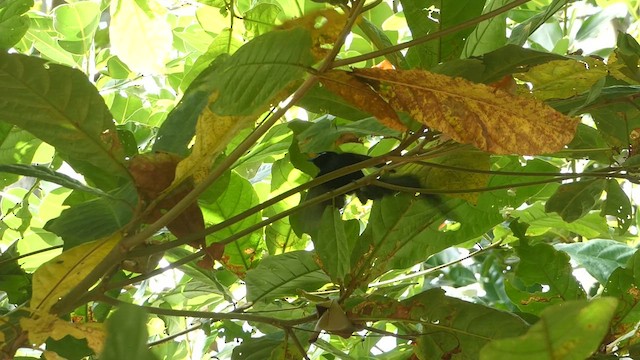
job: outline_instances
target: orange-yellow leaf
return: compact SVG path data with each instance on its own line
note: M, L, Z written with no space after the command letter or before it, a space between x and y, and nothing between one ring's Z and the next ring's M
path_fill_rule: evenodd
M340 96L357 108L373 115L383 124L388 127L402 131L407 129L400 121L396 111L367 84L362 82L345 72L338 70L334 70L326 73L319 79L322 85L332 92Z
M310 31L312 39L312 54L318 61L326 56L337 39L340 33L346 24L347 18L344 14L339 13L333 9L324 9L307 14L301 18L290 20L278 27L281 29L291 29L297 27L301 27Z
M118 243L122 235L118 232L110 236L102 239L80 245L62 253L56 257L45 263L36 270L33 276L32 297L30 305L33 310L39 310L38 314L48 312L51 308L58 300L69 292L77 283L85 278L94 268L113 248Z
M600 60L593 58L587 58L583 61L571 60L555 60L539 65L533 67L525 73L515 75L519 79L531 83L533 95L540 100L553 99L563 99L575 96L579 94L587 91L600 79L608 75L608 71L606 65Z
M73 323L63 320L52 314L42 314L38 313L37 317L20 319L20 324L24 331L28 331L29 341L37 346L44 343L49 338L56 340L60 340L66 336L69 335L77 339L86 339L89 347L96 353L101 353L104 347L106 336L103 324L99 323Z
M228 144L239 131L247 127L255 121L256 116L221 116L210 110L209 106L206 106L197 121L195 142L190 155L179 163L176 170L176 175L174 181L174 185L182 182L187 178L191 176L196 184L201 182L208 174L213 161L223 152ZM209 104L214 102L218 96L215 92L210 98Z
M575 133L578 120L561 114L538 100L519 97L489 86L421 70L398 70L360 69L353 74L369 83L376 82L380 93L395 110L406 112L416 120L451 137L458 142L473 145L482 150L498 154L514 154L533 155L558 151L571 141Z

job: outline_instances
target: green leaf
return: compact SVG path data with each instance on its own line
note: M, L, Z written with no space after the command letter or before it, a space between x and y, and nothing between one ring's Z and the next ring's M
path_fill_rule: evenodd
M87 53L91 48L94 36L97 29L101 13L99 4L92 2L79 2L70 4L64 4L55 8L54 13L54 27L61 36L61 38L58 42L62 48L72 53L81 55Z
M31 162L36 151L42 142L31 134L21 129L10 124L0 122L0 127L6 129L5 136L0 139L0 164L5 164L18 163L27 164ZM11 174L4 172L0 172L0 187L4 187L18 181L18 175Z
M302 359L306 354L301 354L297 347L292 343L288 342L289 338L282 332L275 332L258 338L251 338L250 341L245 341L241 344L233 348L232 360L267 360L290 359Z
M553 360L557 359L570 360L582 360L587 358L596 351L607 332L617 304L617 300L613 298L601 298L590 301L575 301L559 304L547 309L541 314L541 318L525 335L515 338L495 340L485 346L480 353L480 360Z
M479 23L469 35L465 42L461 57L466 58L482 55L505 45L506 41L506 22L507 14L504 13ZM509 3L509 0L488 0L484 9L483 14L499 8Z
M608 146L603 137L602 134L592 127L584 124L578 124L576 134L572 142L567 145L567 149L561 152L560 156L569 157L580 159L591 159L603 163L607 163L613 156L613 150Z
M232 171L228 186L220 195L211 201L201 199L200 204L206 224L216 224L232 217L259 204L259 198L250 182ZM262 230L257 230L227 245L224 251L224 264L233 272L240 275L244 274L259 258L261 251ZM207 244L218 242L262 220L262 212L257 212L246 218L207 236Z
M633 213L631 201L620 185L616 180L611 179L607 181L606 188L607 197L602 204L600 215L603 216L608 215L615 216L618 222L618 230L619 234L623 235L633 223Z
M350 258L354 245L358 238L359 224L357 220L342 221L340 213L335 207L327 207L324 211L317 237L314 238L314 247L323 268L331 277L335 284L342 284L346 276L350 271Z
M25 14L34 4L34 0L6 0L0 3L0 49L7 49L18 43L28 30L29 26L29 17Z
M220 115L253 115L257 111L261 111L279 94L294 82L302 79L306 68L312 64L313 60L310 50L311 44L311 37L307 30L301 28L273 31L258 37L243 46L229 58L213 76L213 91L217 92L218 96L211 110Z
M355 306L349 313L361 317L365 320L385 319L395 322L420 322L422 336L418 337L416 344L416 353L420 359L445 359L450 357L454 354L464 354L464 359L473 359L480 349L491 340L515 336L522 334L527 330L528 326L522 319L513 314L501 311L482 305L468 302L445 295L443 289L431 289L399 302L394 300L374 297Z
M20 255L17 249L18 241L14 241L5 251L0 254L0 288L2 288L11 304L21 304L27 301L31 298L32 280L32 275L25 272L19 265L17 258Z
M551 231L556 232L559 230L564 230L589 238L600 236L604 236L609 234L609 228L605 219L596 213L591 213L571 223L567 223L558 215L554 213L546 213L541 203L537 203L532 206L522 210L517 210L512 212L512 216L520 218L520 220L531 225L529 232L535 234L542 234Z
M400 132L389 128L383 125L376 119L371 117L342 125L337 125L334 119L330 117L321 117L311 124L312 125L296 136L301 151L310 154L315 153L319 153L336 148L336 142L342 135L351 134L358 136L387 136L389 137L400 136Z
M44 229L54 233L63 238L65 250L87 242L107 236L122 228L132 219L137 201L137 195L132 184L120 189L111 196L99 198L75 205L62 211L60 216L47 222Z
M309 111L319 114L324 114L329 113L338 117L349 120L357 120L365 118L370 115L361 111L345 101L340 97L320 85L316 85L315 87L311 88L297 104Z
M97 184L116 177L131 179L124 164L124 158L119 140L110 114L102 98L94 87L80 71L55 64L50 64L41 59L13 54L0 54L0 96L4 101L0 104L0 118L26 130L55 147L75 169Z
M634 337L623 339L621 338L630 332L635 333L635 329L640 319L640 299L638 292L638 288L640 288L640 252L636 251L628 260L626 265L615 270L608 279L604 291L604 295L616 297L619 301L612 326L611 333L612 337L623 341L621 345L630 345L638 343L638 339Z
M545 212L555 212L559 214L563 220L570 223L588 214L596 205L606 185L606 180L598 179L594 180L585 180L561 185L545 204Z
M49 168L44 166L20 164L10 164L4 165L0 164L0 172L10 173L25 176L34 177L46 181L52 182L70 189L82 191L97 196L107 196L107 194L98 189L90 187L64 174L55 171Z
M108 333L103 353L101 354L100 359L109 360L131 359L150 360L156 359L147 346L148 339L147 322L147 315L145 311L138 306L126 304L119 307L108 320L107 325L107 329Z
M188 146L195 134L195 125L200 114L209 101L209 97L213 89L211 84L213 77L218 69L223 65L229 56L224 55L218 57L194 79L185 92L179 103L169 114L167 118L159 128L157 138L153 146L153 150L167 152L185 156L189 155L189 150Z
M636 249L617 241L605 239L591 239L584 242L568 244L558 244L554 245L556 249L563 251L569 254L571 258L586 269L589 274L590 274L603 285L607 283L607 280L616 269L625 265L627 261L634 253Z
M282 8L279 5L267 3L259 3L245 13L243 17L246 29L255 36L261 35L270 31L274 28L277 17L282 12Z
M37 49L42 57L67 66L81 68L82 57L70 53L61 47L57 40L57 33L54 28L52 18L31 13L30 16L30 26L24 38L32 42L34 48Z
M278 298L298 295L298 290L313 291L318 289L331 281L327 275L322 271L316 262L314 253L305 251L296 251L277 255L265 257L261 263L254 269L249 270L245 280L247 287L247 300L252 302L263 301L267 301Z
M575 0L554 0L546 9L544 12L538 13L525 21L517 25L512 31L508 43L520 46L524 45L530 35L545 23L568 3Z
M484 2L474 0L448 1L439 0L402 0L401 2L405 17L414 39L458 24L471 19L481 14ZM442 62L448 61L459 57L462 51L465 40L473 29L465 29L420 45L411 47L408 51L406 57L408 63L413 67L428 69ZM430 6L435 7L439 12L431 11Z
M532 246L525 240L521 240L521 245L515 248L520 259L515 272L515 279L509 282L506 290L513 301L522 311L537 314L550 305L560 302L585 298L585 293L573 275L569 256L564 252L556 250L551 245L542 243ZM549 288L544 291L528 291L533 287L539 289L541 285Z

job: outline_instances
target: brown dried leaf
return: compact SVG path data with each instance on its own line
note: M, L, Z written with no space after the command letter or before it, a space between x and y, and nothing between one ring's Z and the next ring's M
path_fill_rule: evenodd
M139 192L147 203L153 201L165 191L174 181L177 166L182 159L176 155L160 152L144 154L133 157L129 163L129 169ZM205 227L203 213L195 201L167 226L171 233L178 238L203 231ZM174 189L171 194L161 200L152 213L144 219L144 223L151 223L159 219L165 211L172 208L188 194L193 188L193 183L187 179L180 184L178 189ZM203 236L190 244L197 248L204 247L206 244Z
M326 56L335 42L346 23L347 17L343 14L339 13L333 9L325 9L313 12L302 17L288 21L278 27L280 29L291 29L297 27L301 27L310 31L313 43L312 48L312 54L316 60L320 60Z
M558 151L573 139L579 120L565 116L538 100L514 96L505 91L459 78L454 78L421 70L395 71L375 69L359 69L353 75L368 82L378 82L379 92L395 110L407 112L416 120L451 137L458 142L473 145L482 150L498 154L512 154L533 155Z
M346 72L338 70L333 70L324 74L319 80L327 89L343 98L351 104L361 110L369 113L375 116L384 125L397 130L403 131L407 129L400 121L396 111L367 84L360 81Z

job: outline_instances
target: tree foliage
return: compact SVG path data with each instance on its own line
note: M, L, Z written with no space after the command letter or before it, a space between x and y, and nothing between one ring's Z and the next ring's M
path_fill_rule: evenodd
M638 356L640 257L635 250L640 132L640 59L638 1L534 1L334 0L69 1L0 0L0 301L2 358L178 359L182 358L271 359L612 359Z

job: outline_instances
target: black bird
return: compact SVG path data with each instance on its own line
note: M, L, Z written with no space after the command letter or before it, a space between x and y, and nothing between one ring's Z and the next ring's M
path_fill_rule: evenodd
M340 208L344 207L347 194L340 194L329 200L303 209L290 217L291 226L298 236L307 233L313 236L319 227L324 210L329 206ZM316 178L351 165L370 159L369 156L351 153L325 152L311 160L319 170ZM322 195L326 193L357 181L365 176L361 169L321 184L309 189L306 196L302 199L301 203ZM366 185L350 192L350 194L355 194L363 205L369 200L380 200L383 196L397 193L392 190L373 185ZM420 187L420 181L413 175L402 175L397 177L389 176L379 180L392 184L410 187Z

